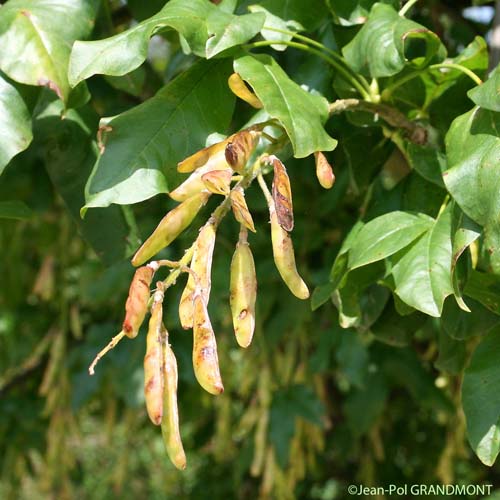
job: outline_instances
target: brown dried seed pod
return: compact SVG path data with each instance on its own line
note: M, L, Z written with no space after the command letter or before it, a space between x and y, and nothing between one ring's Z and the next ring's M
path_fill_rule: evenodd
M163 400L164 416L161 425L163 440L169 457L172 462L178 469L182 470L186 468L186 458L180 434L177 398L178 372L176 358L168 342L168 332L163 328L162 336L163 352L163 375L164 381Z
M216 228L212 223L208 223L201 229L195 244L192 261L190 266L192 273L189 273L188 281L181 297L179 308L179 316L181 324L184 329L188 329L193 327L193 299L196 287L199 287L201 293L205 301L208 302L210 294L211 284L211 270L216 237Z
M222 393L224 389L220 375L215 335L210 321L205 301L203 297L200 293L196 293L194 297L193 352L193 366L196 378L202 387L208 392L215 395Z
M254 226L253 219L246 203L243 189L240 187L235 187L230 194L231 206L235 219L246 227L246 228L255 233L256 231Z
M255 327L255 306L257 291L257 283L254 260L249 244L241 240L236 244L236 248L232 258L230 270L230 303L236 340L240 346L245 348L249 346L252 340Z
M162 310L163 291L159 288L154 295L154 299L151 311L151 315L147 337L147 342L146 353L144 359L144 390L147 413L153 424L160 425L162 420L163 410L163 387L164 383L163 374L163 359L161 338L162 320L163 308Z
M276 157L272 155L268 157L268 162L272 163L274 170L274 175L272 187L272 195L275 205L278 221L281 227L287 231L292 231L294 226L294 222L292 196L290 181L284 164Z
M189 198L169 212L160 222L158 226L137 251L132 260L132 265L137 266L145 262L176 239L178 235L188 227L196 216L201 208L205 205L210 195L208 192L201 192Z
M224 196L228 196L230 192L230 186L231 182L232 174L231 170L213 170L202 175L202 180L207 190L215 194L219 194Z
M156 269L151 265L141 267L136 270L130 286L127 300L125 306L126 313L122 329L129 338L135 338L144 319L147 312L147 307L150 295L150 287L153 276Z
M326 157L322 152L314 152L316 167L316 174L319 182L322 187L326 189L331 189L335 181L335 176L333 170Z
M253 130L243 130L233 135L228 142L225 149L225 157L228 164L236 171L240 173L243 173L245 167L251 155L257 144L260 134L260 132Z
M280 224L274 206L270 205L269 209L270 211L271 229L272 245L275 264L283 280L293 294L300 299L307 299L309 296L309 291L305 283L297 272L293 244L289 234Z
M228 80L228 85L231 90L235 95L249 104L253 107L257 109L262 109L263 105L259 98L249 89L241 77L238 73L233 73Z

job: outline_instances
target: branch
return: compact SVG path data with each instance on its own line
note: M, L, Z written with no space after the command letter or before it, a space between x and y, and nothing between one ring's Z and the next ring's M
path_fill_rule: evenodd
M381 117L386 122L393 127L402 129L406 131L407 138L412 142L416 144L422 145L427 142L427 132L425 128L407 119L405 115L393 107L383 104L377 104L357 99L341 99L330 104L329 109L330 114L338 114L347 111L365 111Z

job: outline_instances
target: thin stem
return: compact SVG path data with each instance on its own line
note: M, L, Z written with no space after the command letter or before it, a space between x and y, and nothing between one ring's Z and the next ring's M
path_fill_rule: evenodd
M454 63L440 63L436 64L429 66L430 69L436 69L445 68L454 69L460 71L470 77L477 85L481 85L483 82L476 74L469 69L462 65Z
M419 1L417 0L410 0L400 9L399 14L402 17L404 17L409 10Z
M261 173L259 173L258 177L257 175L257 180L259 184L269 206L272 206L274 202L272 196L266 183Z
M94 376L95 371L95 367L99 361L103 356L117 345L122 339L125 335L125 333L122 329L119 334L112 338L112 339L105 348L104 348L98 353L93 361L89 367L89 374Z
M403 77L392 84L386 87L381 94L382 100L388 100L391 96L394 91L401 86L422 74L425 70L418 70Z
M338 53L331 49L327 47L323 44L315 40L295 32L272 27L264 26L263 30L270 31L287 35L302 41L320 49L323 50L329 54L341 64L344 66L346 70L350 72L353 77L358 79L363 86L369 91L369 85L366 79L362 75L358 75L351 70L347 65L342 57Z
M286 45L315 55L323 59L336 69L346 81L352 84L365 99L370 99L370 94L357 79L356 79L337 61L318 50L310 47L304 44L290 41L279 41L265 40L251 43L245 45L246 48L253 48L264 47L274 45Z

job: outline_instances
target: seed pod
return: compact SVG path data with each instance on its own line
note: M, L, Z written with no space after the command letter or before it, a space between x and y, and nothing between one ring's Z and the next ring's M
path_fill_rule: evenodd
M242 224L248 229L255 233L256 231L254 225L253 220L246 203L243 189L240 187L236 187L230 192L231 206L235 219Z
M172 462L177 468L182 470L186 468L186 458L181 439L179 427L179 421L177 399L178 374L176 358L168 342L168 333L163 329L162 341L163 345L163 375L164 379L163 400L164 416L161 425L163 440L169 457Z
M206 303L208 303L210 294L211 284L211 271L216 235L216 230L213 224L208 223L201 229L195 244L191 265L191 269L186 286L181 297L179 308L179 316L181 324L184 329L188 329L193 327L193 297L197 286ZM197 277L196 281L193 274Z
M177 168L178 172L184 173L188 173L193 171L203 166L208 163L211 158L215 157L219 153L224 150L230 138L224 140L206 147L198 151L192 155L182 161L178 163Z
M150 266L143 266L136 270L130 286L127 300L125 306L126 313L122 329L129 338L135 338L144 319L147 312L147 307L150 294L150 287L155 269Z
M281 227L287 231L293 231L294 222L292 196L290 181L284 164L276 157L272 155L268 157L268 161L272 163L274 170L274 175L272 187L272 195L274 202L278 221Z
M147 338L146 354L144 358L144 390L147 413L153 424L160 425L162 420L163 410L163 387L164 383L163 376L163 359L161 338L163 290L159 289L155 293L151 313Z
M209 317L205 301L200 293L195 293L194 300L193 329L193 367L196 378L201 386L208 392L215 395L222 393L224 389L220 375L215 335Z
M241 77L238 73L233 73L228 80L228 85L231 90L235 95L249 104L253 107L257 109L262 109L263 105L259 98L252 92L249 89Z
M293 245L291 238L288 232L281 227L273 204L269 208L270 212L271 230L272 245L275 264L283 280L293 294L300 299L307 299L309 296L309 291L306 285L298 273L296 267Z
M169 193L170 197L175 200L181 202L207 188L206 187L202 179L203 175L214 170L227 170L232 171L225 158L224 147L222 149L212 156L209 159L205 164L197 169L182 183L174 190Z
M245 167L251 155L257 144L260 134L260 132L252 130L244 130L237 133L230 137L225 149L225 157L228 164L236 171L240 173L243 173Z
M314 153L316 165L316 174L319 182L322 187L326 189L330 189L333 185L335 181L335 176L333 170L326 157L323 153L318 151Z
M132 263L135 267L145 262L176 239L179 234L189 226L199 211L206 203L210 195L208 192L201 192L189 198L169 212L160 222L156 229L142 245L133 257Z
M257 284L254 261L249 244L245 241L240 240L237 244L232 258L230 270L230 303L236 340L240 346L245 348L250 345L253 335L255 327L255 306L257 290Z
M213 170L202 175L202 180L206 188L212 193L216 194L220 194L224 196L228 196L230 192L230 186L231 182L232 174L231 170Z

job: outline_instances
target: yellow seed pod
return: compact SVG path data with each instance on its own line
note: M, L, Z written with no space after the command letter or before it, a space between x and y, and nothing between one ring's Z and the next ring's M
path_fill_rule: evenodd
M168 333L163 329L162 341L163 345L163 376L164 380L163 399L164 416L161 425L163 440L169 457L172 462L178 469L182 470L186 468L186 458L180 434L177 398L178 372L176 358L168 342Z
M193 299L196 287L199 287L199 291L202 295L206 303L208 303L211 286L211 270L216 237L216 229L212 223L207 223L200 231L195 243L192 260L190 266L192 273L189 273L188 281L181 297L179 308L179 316L181 324L184 329L188 329L193 327Z
M253 107L257 109L262 109L263 105L259 98L252 92L249 89L241 77L238 73L233 73L228 80L228 84L230 89L235 95L249 104Z
M271 231L272 246L275 264L283 280L293 294L300 299L306 300L309 296L309 291L305 283L297 272L293 244L289 233L282 228L280 224L273 204L269 206L270 211Z
M202 175L202 180L207 190L215 194L219 194L224 196L228 196L230 192L230 186L231 182L232 174L231 170L213 170Z
M177 170L182 173L188 173L193 171L207 164L211 158L215 157L219 153L224 150L227 144L231 137L202 149L185 159L178 163Z
M255 233L256 231L254 225L253 219L246 203L243 189L237 186L230 192L231 207L235 218L239 223L244 225L246 228Z
M146 344L146 353L144 359L144 390L146 407L149 418L156 425L160 425L162 420L163 410L163 387L164 383L163 370L163 359L161 338L162 320L163 308L162 310L163 292L160 288L154 295L154 300L152 305Z
M255 306L257 291L257 283L254 260L249 244L245 241L240 240L237 244L232 258L230 270L230 303L236 340L241 347L245 348L249 346L252 340L255 327Z
M130 286L125 308L126 313L122 329L129 338L134 338L137 336L139 329L143 322L147 311L147 307L150 295L150 287L153 276L156 269L151 266L143 266L136 270Z
M211 156L205 164L197 169L183 182L174 190L169 193L169 195L172 199L181 202L207 188L205 185L202 178L204 174L216 170L227 170L232 172L231 168L226 161L224 147L215 154Z
M215 335L209 317L207 307L205 301L200 293L196 293L194 297L193 332L193 352L192 357L195 376L201 386L208 392L215 395L222 393L224 389L220 375Z
M335 176L333 170L326 157L322 152L314 152L316 167L316 174L319 182L322 187L326 189L331 189L335 181Z
M225 158L228 164L236 171L242 174L248 161L258 142L261 132L254 130L242 130L229 138L225 150Z
M132 265L137 266L145 262L176 239L178 235L188 227L196 216L201 208L205 205L210 195L208 192L200 192L187 199L168 213L160 222L155 230L137 251L132 260Z

